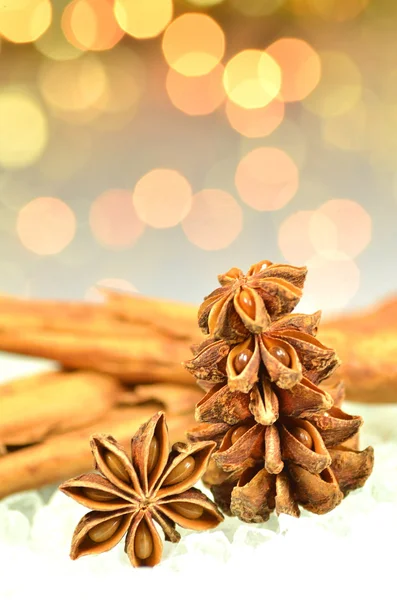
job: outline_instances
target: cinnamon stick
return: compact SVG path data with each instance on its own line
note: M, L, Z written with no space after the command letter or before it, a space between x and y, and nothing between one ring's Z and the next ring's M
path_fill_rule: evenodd
M172 382L192 384L192 379L180 363L186 359L189 346L200 337L194 312L191 308L171 302L121 295L110 293L108 303L104 305L35 300L27 301L10 298L0 298L0 350L56 360L66 367L92 370L113 375L123 381L134 383L159 382ZM166 316L167 322L162 321Z
M107 433L112 435L128 450L130 439L141 424L155 413L158 408L149 404L142 407L125 407L112 409L106 417L83 428L65 433L50 436L43 442L0 457L0 498L19 491L38 488L47 484L67 479L94 468L93 461L89 445L89 437L94 433ZM184 438L184 432L192 426L194 419L192 415L171 417L167 419L172 442Z
M0 443L4 445L22 445L31 444L42 440L48 435L75 429L96 421L104 415L117 401L120 390L120 386L116 380L103 374L80 371L71 373L60 372L46 373L25 378L8 383L0 387Z
M377 403L384 403L397 402L397 298L391 298L364 311L358 311L325 323L321 327L321 339L324 344L336 348L342 363L330 382L340 379L344 380L346 389L346 399L354 401Z

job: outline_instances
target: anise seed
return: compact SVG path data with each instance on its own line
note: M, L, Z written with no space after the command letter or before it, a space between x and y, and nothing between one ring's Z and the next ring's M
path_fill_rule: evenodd
M298 426L291 428L290 433L291 431L292 435L305 446L309 449L313 449L313 440L309 433L304 429Z
M115 533L119 527L122 517L115 517L102 523L100 523L91 529L88 533L89 538L96 543L100 543L106 541L112 537Z
M238 354L234 359L233 364L235 370L237 374L240 374L244 369L247 365L251 358L253 354L253 353L250 349L246 349Z
M150 444L149 449L147 467L147 473L150 474L157 463L159 457L160 449L159 443L156 437L153 437Z
M136 556L141 560L144 560L150 557L153 551L153 540L152 535L144 519L142 519L137 528L134 544L134 548Z
M256 274L263 271L268 267L272 265L272 262L270 261L265 260L260 262L255 266L254 273Z
M126 470L120 459L111 452L106 452L104 459L106 464L113 474L117 476L120 479L124 481L129 483L130 479Z
M186 502L171 502L168 506L172 508L176 512L182 516L189 519L198 519L203 515L204 509L202 506Z
M291 364L291 358L289 354L283 347L279 346L275 345L277 346L272 346L269 351L272 356L273 356L279 360L284 366L289 367Z
M250 429L250 425L244 425L237 427L233 432L231 436L231 441L232 445Z
M164 481L163 485L167 486L174 485L183 481L194 471L195 467L195 460L193 456L188 456L177 465L168 475Z
M244 289L240 292L239 297L239 301L244 311L251 319L255 319L255 303L253 298L249 292Z
M84 494L86 497L95 501L100 501L100 502L104 501L104 502L115 499L114 495L108 492L100 490L89 488L84 488Z

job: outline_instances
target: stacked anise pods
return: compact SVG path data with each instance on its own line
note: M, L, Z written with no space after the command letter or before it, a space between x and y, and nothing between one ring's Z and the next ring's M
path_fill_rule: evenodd
M224 512L249 522L266 521L273 511L299 517L300 507L321 515L335 508L349 492L363 485L373 468L373 448L358 451L358 431L362 423L361 417L346 414L340 407L343 394L341 387L331 391L319 386L338 368L339 360L334 351L324 346L316 337L321 312L309 315L292 312L300 300L307 269L263 261L252 266L246 274L235 267L219 277L220 287L207 296L200 307L198 317L199 324L207 338L193 349L195 356L185 365L208 392L196 406L196 419L200 422L188 435L193 442L214 441L216 447L203 481L210 486L216 502Z

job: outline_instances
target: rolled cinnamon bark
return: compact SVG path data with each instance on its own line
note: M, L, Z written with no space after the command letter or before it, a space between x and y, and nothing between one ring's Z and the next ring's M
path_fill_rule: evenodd
M104 305L50 301L26 301L10 298L0 298L0 350L55 360L67 367L93 370L112 375L123 381L133 383L160 382L192 383L192 378L180 364L188 356L190 344L201 337L196 322L195 309L175 303L109 293L108 303Z
M0 458L0 498L19 491L38 488L47 484L61 481L94 469L93 459L90 451L89 438L93 433L105 433L110 434L118 440L128 451L131 438L141 424L153 415L157 408L149 404L143 407L115 408L110 411L107 417L97 421L84 428L61 434L48 437L44 442L10 453ZM192 415L167 418L172 443L184 437L184 432L192 426L194 419Z
M71 373L57 372L40 374L10 382L0 387L0 443L6 446L17 446L35 443L42 440L48 435L72 430L96 421L107 413L110 408L117 402L120 391L120 385L115 379L103 374L80 371Z
M329 321L320 326L319 338L323 343L336 349L342 362L340 367L328 383L341 379L345 382L346 398L352 401L375 403L384 403L397 402L397 298L391 298L377 306Z

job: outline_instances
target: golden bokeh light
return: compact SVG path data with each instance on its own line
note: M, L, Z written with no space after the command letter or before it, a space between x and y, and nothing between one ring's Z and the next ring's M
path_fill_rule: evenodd
M78 48L69 43L64 34L61 27L61 19L62 15L58 5L58 7L54 7L53 19L50 26L43 35L34 42L34 45L42 55L53 60L57 60L61 61L66 60L72 60L80 56L84 53L84 50Z
M116 21L113 9L113 4L111 0L74 0L65 7L62 17L62 28L65 36L71 44L83 50L102 51L112 48L120 41L124 34L124 32Z
M183 75L196 77L207 74L219 64L223 57L225 49L225 36L223 30L213 18L207 15L199 13L185 13L173 21L165 31L162 42L162 47L165 59L171 68Z
M258 109L246 109L228 100L225 107L226 115L231 126L239 133L249 138L263 137L271 134L283 121L285 109L284 102L276 98L266 106Z
M326 256L318 255L311 258L306 264L308 268L308 273L305 285L305 293L302 301L300 305L303 312L313 312L321 308L324 314L335 312L345 308L348 303L356 294L360 285L360 271L354 260L339 252L333 252Z
M102 293L101 290L107 289L130 294L134 294L138 291L134 285L128 281L124 279L118 278L105 278L98 281L93 285L89 287L85 295L85 299L90 302L104 303L106 300L106 294Z
M56 62L45 61L40 68L38 79L41 93L48 104L57 111L78 112L90 109L106 93L108 84L105 70L100 60L93 54L86 54L72 61Z
M225 92L222 81L223 73L224 69L222 65L218 65L209 73L199 77L186 77L170 68L167 74L166 83L166 87L168 95L173 105L181 111L191 116L209 114L216 110L222 103L225 98Z
M182 227L187 238L195 245L205 250L210 251L219 250L228 247L238 236L242 230L243 224L243 213L241 207L231 195L220 189L204 189L194 195L192 207L189 213L182 223Z
M337 245L337 230L335 225L331 219L317 211L304 210L293 213L284 220L281 225L278 232L278 245L285 259L294 264L304 264L317 254L322 255L326 255L330 252L335 252Z
M230 59L225 68L224 77L224 83L225 89L230 100L241 107L248 109L260 108L265 106L278 96L281 88L282 76L280 67L276 61L269 55L263 51L252 49L248 49L240 52Z
M32 164L41 156L48 141L48 128L47 119L39 103L31 96L20 91L5 88L0 93L0 165L5 168L14 169L23 168Z
M321 71L321 63L318 53L305 40L294 38L281 38L276 41L267 48L266 52L275 59L281 68L282 72L282 82L280 94L285 102L291 102L300 101L311 93L320 81Z
M0 35L12 42L17 43L28 43L36 40L47 30L51 23L52 15L52 5L50 0L12 0L12 2L0 2Z
M70 244L74 237L76 229L76 219L73 211L67 204L58 198L48 197L41 197L33 200L27 204L20 210L18 214L16 227L18 236L23 246L34 253L40 255L53 255L59 253Z
M356 257L367 247L371 240L372 234L372 222L371 217L362 205L353 200L347 199L331 199L319 208L319 212L332 220L335 225L337 232L337 250L352 258Z
M150 171L143 176L136 184L133 194L133 203L140 219L145 223L155 228L165 228L172 227L180 223L189 212L192 204L192 190L190 184L184 176L177 171L170 169L158 168Z
M326 118L337 116L343 114L351 109L357 104L361 97L362 91L362 79L360 71L358 67L351 57L344 53L337 51L326 51L319 52L322 68L322 74L320 82L311 94L303 100L303 104L308 110L321 117Z
M152 38L157 36L165 29L172 19L173 13L173 4L172 0L115 0L114 7L114 12L116 19L122 30L131 36L139 39Z
M370 0L306 0L307 5L313 13L318 15L328 21L341 22L351 20L357 17L362 12L363 12L368 5Z
M137 214L132 203L131 191L120 189L113 189L106 191L96 198L91 206L89 220L91 229L94 236L98 242L107 247L114 249L122 249L132 246L144 232L145 226Z
M241 159L237 167L235 177L235 183L241 198L247 204L258 211L267 211L278 210L287 204L293 197L298 189L299 179L298 169L293 160L282 149L271 147L260 147L251 151Z

